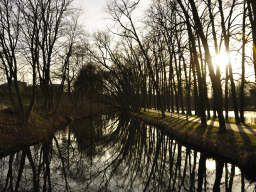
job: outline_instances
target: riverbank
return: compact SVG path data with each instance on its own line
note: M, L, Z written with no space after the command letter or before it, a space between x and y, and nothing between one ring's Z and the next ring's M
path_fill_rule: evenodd
M206 127L201 127L199 123L195 122L187 121L183 119L178 119L167 116L166 118L161 118L160 114L149 112L144 112L140 114L129 112L129 115L133 118L155 126L160 128L168 134L173 136L179 140L185 142L189 145L199 148L202 150L212 154L224 157L231 161L235 163L240 167L247 170L256 170L256 139L254 135L239 132L231 131L227 131L227 133L218 133L218 128L210 125Z
M63 116L57 114L53 115L50 115L42 111L36 111L38 112L31 115L30 124L25 127L21 122L17 115L11 113L7 110L8 111L1 111L0 114L1 115L0 122L0 158L7 155L11 152L15 151L29 145L45 140L63 125L67 123L67 119Z
M9 154L14 151L18 150L22 148L45 140L53 135L58 129L62 128L65 124L69 123L73 120L92 116L98 114L103 110L103 106L96 103L92 103L86 99L83 103L78 102L76 106L72 106L70 103L63 101L60 105L56 113L52 114L46 112L38 108L34 109L31 116L29 123L26 127L23 125L16 112L9 108L5 108L4 110L0 110L0 158L5 156Z

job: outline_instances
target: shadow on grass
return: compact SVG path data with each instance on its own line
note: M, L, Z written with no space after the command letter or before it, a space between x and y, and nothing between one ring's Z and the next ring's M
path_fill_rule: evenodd
M180 124L185 126L187 130L203 135L208 138L217 140L228 143L233 146L241 150L251 151L256 149L256 137L253 135L248 134L244 133L245 128L241 126L238 125L237 128L239 132L234 131L232 128L235 124L226 124L228 131L225 133L219 133L214 120L210 120L210 124L208 121L208 126L203 128L200 124L200 119L195 117L193 121L192 122L190 118L189 122L187 122L186 119L178 119L174 117L167 116L164 118L159 114L150 112L146 112L146 115L160 119L162 119L172 123ZM248 129L251 133L256 135L256 131L255 130L248 127Z
M206 136L206 137L211 138L212 138L212 134L215 133L216 133L216 128L214 128L214 123L213 119L207 127Z
M237 125L231 125L236 127L235 128L239 130L240 133L244 133L245 132L250 133L254 135L256 135L256 133L255 129L251 128L253 127L245 126Z
M235 132L227 129L230 129L230 124L226 124L227 132L223 133L219 133L218 131L217 135L217 139L220 141L222 141L228 143L234 147L237 146L236 140L237 142L237 140L235 136Z

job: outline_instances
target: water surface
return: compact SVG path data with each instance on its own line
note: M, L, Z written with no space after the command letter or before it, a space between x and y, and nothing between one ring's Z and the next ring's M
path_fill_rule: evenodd
M177 141L166 135L160 130L155 127L130 119L126 116L105 115L92 119L88 118L75 122L59 131L49 140L24 149L5 157L0 160L0 191L39 191L176 191L254 191L256 186L254 173L250 174L242 172L239 168L223 159L214 159L205 154L190 147L182 145Z

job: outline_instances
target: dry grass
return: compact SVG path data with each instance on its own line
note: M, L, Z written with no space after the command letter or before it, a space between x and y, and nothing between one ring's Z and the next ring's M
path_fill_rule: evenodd
M31 116L30 123L25 127L21 122L18 116L4 112L0 112L1 117L0 120L0 157L4 156L10 152L18 149L24 146L37 142L44 140L50 135L54 133L58 129L60 125L66 123L66 119L59 115L55 115L51 116L41 111L38 113L33 113Z

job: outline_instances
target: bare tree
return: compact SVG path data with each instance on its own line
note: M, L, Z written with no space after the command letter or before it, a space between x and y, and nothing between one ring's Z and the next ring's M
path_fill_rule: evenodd
M123 32L123 33L118 35L122 36L129 37L136 41L137 42L142 53L145 58L148 71L151 78L156 91L157 101L163 117L165 117L165 114L163 109L163 105L161 100L160 95L159 85L156 79L158 75L157 73L154 74L151 64L151 61L149 56L140 38L132 18L132 14L133 12L136 8L139 2L139 0L134 2L131 2L124 0L119 1L115 0L110 3L109 3L107 8L109 14L112 18L114 22L118 23L121 28L122 28ZM128 25L125 24L122 19L124 19L128 21Z
M18 85L18 61L17 61L19 53L18 48L19 44L20 32L21 25L20 27L21 13L20 8L16 5L15 1L4 0L0 2L0 45L0 55L6 76L8 82L9 92L13 106L15 105L15 102L12 90L12 87L14 87L18 103L19 108L19 112L22 120L24 123L24 108L20 92Z
M244 1L243 19L242 28L242 60L242 64L241 66L242 70L241 77L240 94L240 117L241 123L245 123L244 112L244 93L245 95L244 91L245 77L245 49L246 41L245 36L246 14L247 10L246 5L246 1Z
M51 97L50 92L51 73L51 69L53 62L53 58L57 51L58 52L60 47L61 39L66 34L63 34L65 26L64 19L67 13L72 0L55 0L53 1L47 0L43 1L39 1L38 15L41 15L41 19L39 24L39 39L38 44L39 42L41 62L37 67L39 77L40 81L40 85L43 92L44 98L44 107L46 111L52 109Z
M229 46L230 36L230 29L232 22L232 15L235 5L236 0L233 0L230 10L228 18L228 26L226 29L225 22L224 14L223 10L222 1L220 0L218 0L219 4L219 9L221 17L221 21L222 31L224 39L225 49L226 47L226 54L227 52L229 59L230 57L230 50ZM234 81L233 76L232 68L230 58L229 61L228 65L229 73L228 77L226 75L226 78L230 77L228 78L230 78L232 94L233 104L235 116L236 124L240 124L240 119L238 113L238 107L236 99L236 93ZM227 116L227 112L226 110L226 114Z
M255 76L255 81L256 79L256 21L255 23L256 19L256 2L252 0L247 0L248 6L248 13L251 25L252 34L253 44L253 60Z
M205 56L207 64L208 62L208 67L209 73L212 83L214 92L214 96L218 101L217 107L219 122L219 131L222 132L226 132L226 128L225 121L223 114L222 92L222 90L221 83L219 75L214 73L214 70L212 62L212 57L210 53L209 46L205 35L203 31L203 28L201 22L199 18L197 9L193 0L191 0L190 3L192 10L194 20L197 27L197 33L198 33L200 37L205 51Z
M193 35L192 28L190 22L189 16L183 5L180 0L178 0L178 2L180 5L185 15L187 28L188 29L189 37L191 45L190 50L191 48L191 53L194 55L192 56L194 60L193 63L195 66L198 80L199 88L200 107L201 125L203 126L207 126L205 112L205 107L203 85L203 80L201 75L201 71L198 59L198 55L196 49L195 41L195 37ZM193 65L192 67L194 67Z

